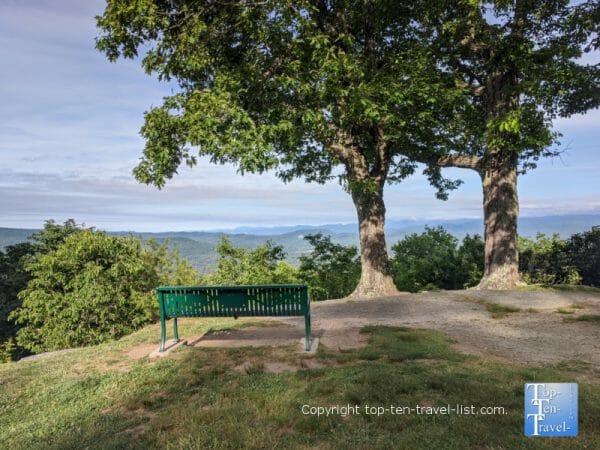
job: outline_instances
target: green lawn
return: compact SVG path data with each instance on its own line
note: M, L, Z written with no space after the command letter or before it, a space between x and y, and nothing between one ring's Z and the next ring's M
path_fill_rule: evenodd
M373 326L362 329L370 337L367 348L333 353L321 348L316 356L306 356L291 349L269 348L217 349L185 347L166 358L133 360L125 353L138 344L157 343L158 326L151 326L112 345L90 347L43 360L0 365L0 447L5 448L290 448L394 448L427 449L600 448L600 387L595 369L584 363L564 362L554 367L534 368L503 364L454 352L447 337L435 331ZM524 438L523 433L523 384L528 381L579 382L580 435L576 438ZM371 415L367 414L323 417L302 414L302 406L349 405L361 406L469 405L505 407L505 415ZM187 337L208 329L244 326L250 321L200 320L182 321L181 334ZM303 368L295 372L271 373L264 370L275 362Z

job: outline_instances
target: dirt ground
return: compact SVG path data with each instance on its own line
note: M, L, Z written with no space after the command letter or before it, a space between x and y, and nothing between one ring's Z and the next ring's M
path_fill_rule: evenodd
M455 340L458 349L467 353L490 356L526 364L549 363L570 360L583 361L600 368L600 322L571 321L582 314L600 314L600 296L580 292L528 291L473 291L469 290L410 294L374 300L339 300L311 303L311 312L314 334L321 337L322 344L331 347L353 346L362 339L357 330L366 324L378 324L433 329L439 330ZM504 317L494 318L486 308L486 303L521 308L518 312L507 313ZM302 318L291 318L284 321L302 326Z
M583 314L600 314L600 296L582 292L528 291L447 291L402 295L374 300L334 300L311 303L313 336L319 337L321 345L334 349L346 349L365 345L365 336L359 333L360 328L369 324L379 324L440 330L454 340L457 349L467 353L527 364L552 363L578 360L600 368L600 323L594 322L572 321ZM248 328L206 335L193 344L199 346L269 345L288 344L303 337L303 317L288 318L271 318L283 326ZM486 308L487 303L521 309L495 318Z

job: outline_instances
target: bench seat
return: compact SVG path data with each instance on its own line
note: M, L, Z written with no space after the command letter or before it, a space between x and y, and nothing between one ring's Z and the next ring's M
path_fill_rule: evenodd
M175 286L158 287L157 292L161 324L161 335L160 352L164 351L166 336L166 320L173 319L174 341L179 342L177 323L177 317L235 317L286 316L305 316L306 351L310 350L311 327L310 320L310 302L307 285L245 285L243 286Z

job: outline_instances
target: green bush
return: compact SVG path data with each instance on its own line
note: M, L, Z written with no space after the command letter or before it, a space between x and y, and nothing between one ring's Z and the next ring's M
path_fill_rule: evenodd
M35 353L39 352L100 343L121 337L148 323L156 312L156 301L153 291L156 286L172 279L186 267L181 261L168 262L166 249L153 244L144 248L138 238L113 236L90 229L76 231L67 236L54 250L38 255L29 262L26 267L32 278L19 296L22 306L9 317L22 327L17 334L17 344Z
M46 221L43 229L29 237L29 242L18 243L6 247L4 252L0 251L0 362L25 356L31 352L15 344L15 340L19 327L13 320L9 320L9 315L21 305L18 295L27 285L31 278L25 267L31 261L39 256L54 250L63 242L66 237L83 228L70 218L61 225L51 220Z
M557 233L550 237L542 233L538 233L535 240L527 238L519 238L518 244L519 248L519 266L522 280L527 283L554 285L555 284L580 284L581 278L574 264L568 242L561 239Z
M308 284L311 300L320 300L346 297L355 289L359 281L361 269L357 248L353 246L345 246L333 243L330 236L325 236L321 234L305 235L305 238L313 248L310 254L300 256L300 277L304 283Z
M15 357L18 349L15 343L14 338L10 337L10 338L0 342L0 363L11 362Z
M57 249L64 241L69 236L85 228L82 224L77 224L74 219L68 219L62 224L57 224L52 218L46 221L42 230L31 235L29 239L34 245L36 254L45 254Z
M462 245L458 247L458 240L441 227L433 228L426 227L426 231L419 235L415 233L408 236L392 246L393 255L391 263L394 280L399 290L413 292L436 289L460 289L474 285L478 282L483 271L483 242L479 236L466 236Z
M392 246L393 256L391 262L394 280L399 290L404 291L415 292L439 288L456 289L458 285L456 278L456 255L457 239L440 227L438 228L427 228L421 235L411 234Z
M152 260L151 264L156 270L159 275L159 284L163 286L191 286L203 284L204 280L195 268L187 261L181 258L178 251L174 249L170 249L168 240L161 245L154 240L143 241L143 246L147 251L146 256Z
M483 276L484 270L484 240L478 235L471 236L467 234L464 238L457 252L458 262L460 269L460 278L463 288L468 288L477 285Z
M284 260L286 255L282 247L269 242L252 250L234 246L227 237L223 237L216 249L218 256L217 271L202 278L203 284L224 285L285 284L305 283L309 285L310 296L312 300L346 297L355 287L360 276L360 265L355 247L347 247L332 243L330 237L324 237L320 234L305 236L314 248L310 254L300 256L301 265L299 269Z
M250 250L240 247L235 247L227 237L222 237L221 241L217 247L218 258L217 271L206 276L203 280L205 284L222 285L282 284L291 284L299 282L297 269L285 261L285 254L282 246L273 245L270 241L263 245Z
M600 227L596 227L590 231L571 236L568 242L568 247L571 257L572 264L581 276L582 283L587 285L600 287Z
M21 304L17 295L28 283L30 276L25 269L25 264L26 260L35 254L35 248L31 243L25 242L5 247L5 252L0 251L0 341L4 341L5 336L12 335L16 325L8 321L8 315Z

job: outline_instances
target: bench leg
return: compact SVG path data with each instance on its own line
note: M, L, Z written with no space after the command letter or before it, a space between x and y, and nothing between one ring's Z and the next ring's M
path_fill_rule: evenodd
M310 351L311 343L311 323L310 314L309 314L305 316L305 341L306 345L305 348L307 352Z
M179 342L178 330L177 317L173 318L173 324L174 336L174 340L175 342Z
M166 337L166 327L165 320L164 316L161 315L161 338L159 352L164 352L165 343Z

